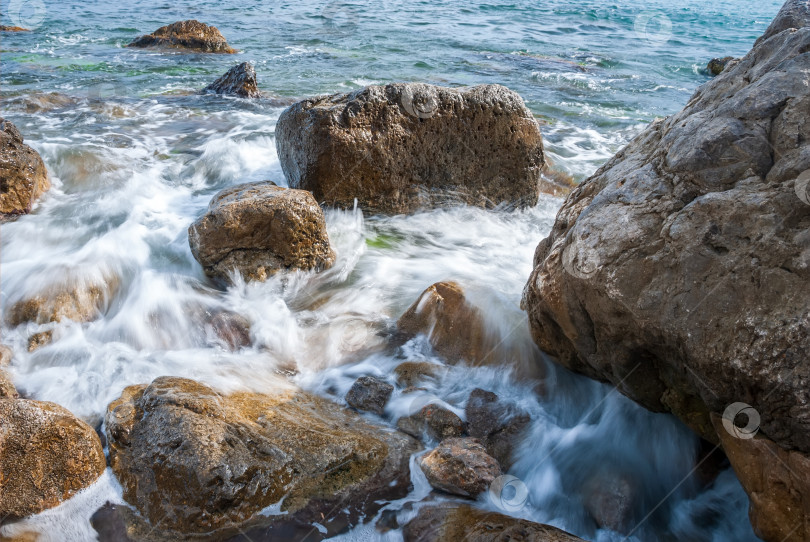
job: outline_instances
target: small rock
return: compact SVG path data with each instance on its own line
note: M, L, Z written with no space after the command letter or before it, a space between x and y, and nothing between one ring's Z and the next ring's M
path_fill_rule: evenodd
M456 495L473 498L488 490L493 481L502 474L501 469L497 461L486 453L486 449L478 438L450 438L443 441L433 450L421 458L419 464L431 486L442 491Z
M323 212L309 192L283 188L269 181L238 185L221 191L212 199L207 212L189 227L189 242L194 256L211 278L228 281L230 272L235 269L248 279L262 280L283 269L322 270L332 266L336 256L330 246Z
M27 348L28 352L32 352L38 349L51 343L53 339L53 333L52 329L47 331L39 332L34 334L29 337L28 342Z
M428 335L433 348L450 363L465 361L478 365L496 361L492 347L497 345L488 335L480 310L468 303L462 287L456 282L446 281L437 283L426 289L404 314L398 320L397 327L406 337L422 333Z
M512 464L512 451L522 436L531 419L529 415L512 407L500 403L497 394L476 387L471 393L465 408L465 416L467 420L467 430L470 436L481 439L487 448L487 452L498 460L502 467L507 468Z
M203 93L208 93L232 95L248 98L253 98L262 97L258 87L256 73L254 67L249 62L244 62L229 69L225 74L203 89Z
M0 517L22 518L56 506L95 481L107 467L101 443L93 429L64 408L53 403L22 399L0 399L0 419L2 423L0 434L0 472L2 476L2 498L0 502Z
M476 542L585 542L579 538L554 527L494 512L490 512L463 505L449 503L436 506L422 507L414 519L403 527L404 542L438 542L453 541Z
M0 186L0 218L29 213L35 200L50 188L50 182L45 164L37 152L24 143L24 139L17 129L10 121L0 118Z
M711 75L715 76L719 75L734 61L739 61L734 57L728 56L721 58L715 58L710 61L707 66L707 69Z
M438 375L440 370L439 366L433 363L425 362L404 362L397 366L394 370L397 385L403 388L408 388L415 387L423 381L435 379Z
M429 404L411 416L400 418L397 422L397 429L418 439L426 437L437 442L450 437L461 437L464 433L464 422L452 411L437 405Z
M12 327L28 322L43 324L60 321L67 319L77 322L86 322L92 320L105 311L118 289L120 282L117 277L110 277L98 282L79 280L50 285L39 294L16 302L11 307L7 315L7 321Z
M383 414L385 406L391 396L393 390L393 386L374 377L369 376L365 376L357 379L350 389L346 396L346 400L349 405L358 410L371 412L379 415Z
M30 30L22 27L16 26L0 25L0 31L5 32L29 32Z
M141 36L132 41L128 46L139 48L153 47L177 49L205 53L225 53L232 54L238 52L228 45L224 37L216 27L207 25L195 20L186 20L161 27L151 34Z
M214 337L216 342L221 342L232 351L251 346L251 338L250 334L251 328L250 322L244 317L236 313L224 310L216 311L216 312L208 318L205 324L206 331L206 335L210 337Z
M584 484L583 496L585 508L593 519L599 528L608 529L624 534L634 525L634 510L638 492L629 478L615 473L604 473L596 476Z

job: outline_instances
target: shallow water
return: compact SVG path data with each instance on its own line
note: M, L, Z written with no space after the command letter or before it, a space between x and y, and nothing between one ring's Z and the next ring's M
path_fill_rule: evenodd
M28 354L27 337L52 326L1 327L2 339L17 353L12 369L17 387L29 397L57 402L95 424L124 387L168 374L200 379L225 391L246 388L261 392L289 385L286 374L295 368L294 383L341 400L356 376L374 374L387 378L402 359L440 362L423 340L414 340L393 353L383 348L392 324L429 284L446 279L459 280L484 307L490 326L517 357L515 366L535 368L534 380L501 369L453 367L443 382L415 398L394 396L383 423L428 401L439 401L461 413L469 390L483 386L531 413L533 423L510 474L518 478L515 494L480 501L480 506L556 525L591 541L756 541L747 521L747 499L730 470L704 489L693 472L698 445L691 433L672 417L646 412L610 388L549 365L533 345L519 303L536 244L549 230L561 200L543 196L535 208L514 212L456 208L395 217L363 216L358 212L326 211L329 234L339 258L334 268L317 276L305 273L218 290L204 278L188 247L187 228L218 190L236 183L268 179L285 184L274 147L274 125L286 102L312 94L352 90L366 84L413 80L453 86L498 82L518 91L541 121L549 153L556 165L581 181L652 120L678 111L707 76L700 70L712 56L743 55L778 10L779 1L522 2L239 2L150 1L111 6L90 2L29 0L20 12L2 11L3 20L35 28L35 33L2 35L0 46L2 110L44 158L55 184L30 215L0 227L2 309L52 283L117 277L119 286L103 318L87 324L63 323L54 329L55 343ZM218 26L239 55L168 54L122 48L131 38L173 21L193 17ZM86 493L32 520L1 528L1 533L38 528L51 540L93 539L86 520L102 501L120 499L120 488L109 473ZM637 503L629 537L596 527L581 498L599 477L620 478L631 486ZM272 98L252 101L192 94L243 59L255 62L260 85ZM200 313L228 308L250 319L254 346L233 354L200 328ZM413 494L392 506L405 522L428 490L416 468ZM370 523L343 536L344 540L401 539L399 530L380 535Z

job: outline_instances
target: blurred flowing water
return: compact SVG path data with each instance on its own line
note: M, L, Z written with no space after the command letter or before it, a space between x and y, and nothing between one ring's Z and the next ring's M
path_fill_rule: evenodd
M610 388L552 366L532 344L519 302L536 244L548 233L561 200L543 196L535 208L516 212L455 208L394 217L365 216L355 212L327 211L328 231L339 258L334 268L317 276L305 273L218 290L204 278L188 247L187 228L217 191L232 184L267 179L285 184L274 147L274 124L286 104L303 96L352 90L368 84L410 80L453 86L500 82L519 92L542 123L551 160L582 181L654 118L675 113L708 77L701 71L710 57L745 54L779 9L779 0L698 2L689 0L456 2L452 1L297 2L276 0L96 2L17 0L2 4L2 23L34 27L34 33L2 34L0 45L2 115L15 123L46 163L55 185L30 215L0 227L2 310L19 299L65 281L88 282L113 278L118 286L103 317L87 324L2 326L2 340L17 353L12 370L18 388L29 397L58 402L95 425L124 387L169 374L199 379L221 389L267 391L289 385L287 373L300 385L340 401L355 377L372 373L387 379L403 359L441 361L419 337L395 350L385 347L385 337L401 314L430 283L454 278L475 293L493 330L518 354L514 373L504 368L451 367L441 386L429 386L417 401L438 401L463 414L464 401L475 386L491 390L530 413L533 421L510 474L517 477L517 493L494 500L483 497L478 506L556 525L589 540L732 542L756 540L747 521L747 500L731 470L723 472L712 485L702 487L695 472L697 439L674 418L645 411ZM46 540L93 540L86 518L106 499L120 500L120 489L109 472L97 484L64 505L25 522L0 528L3 535L36 528ZM239 55L176 54L123 48L133 37L190 17L218 26ZM619 479L633 497L633 527L623 534L597 528L584 503L595 479ZM235 62L253 61L266 99L250 101L194 94ZM200 315L225 308L249 319L254 346L232 353L202 330ZM417 468L412 495L390 506L405 520L428 490ZM402 539L399 530L379 534L370 523L342 536L347 540ZM55 342L28 354L29 335L54 328ZM414 400L396 395L381 423L393 423Z

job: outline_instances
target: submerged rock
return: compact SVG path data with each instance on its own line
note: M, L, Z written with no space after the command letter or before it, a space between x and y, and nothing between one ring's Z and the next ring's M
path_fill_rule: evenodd
M0 217L30 213L33 202L51 187L46 167L40 155L25 143L22 136L17 129L10 121L0 118Z
M193 52L212 53L236 53L237 51L229 46L224 37L216 27L207 25L195 20L186 20L161 27L152 33L138 37L126 46L140 48L153 47L185 50Z
M806 121L810 98L806 74L810 68L810 7L804 1L791 0L748 55L717 78L701 86L682 112L651 125L566 199L549 236L537 246L534 270L525 289L523 299L537 344L569 369L615 384L619 390L653 411L671 411L707 440L718 443L718 433L709 419L737 403L749 404L762 420L761 433L780 447L810 458L810 357L810 191L810 124ZM752 500L752 518L770 514L781 505L762 496ZM768 534L765 540L782 542L786 533ZM804 540L810 533L797 532L791 540ZM731 461L741 478L747 476Z
M493 348L498 344L489 335L480 310L467 301L463 288L456 282L447 281L434 284L424 291L416 301L406 311L397 322L398 329L407 336L423 333L428 336L433 347L443 358L452 363L463 361L478 365L496 361Z
M289 391L270 395L239 393L225 396L200 383L182 378L160 377L147 386L130 386L108 409L106 421L111 467L124 488L124 496L152 526L170 537L216 531L226 534L236 527L246 530L311 528L316 521L331 535L370 517L388 500L404 497L409 491L409 456L418 449L418 443L407 436L368 424L360 416L318 397L302 392ZM267 517L255 514L280 500L280 515Z
M21 399L6 398L0 400L0 418L2 425L0 438L0 517L22 518L56 506L95 481L107 467L99 437L91 427L60 406L53 403Z
M280 116L276 129L276 144L282 167L291 187L311 190L318 201L329 206L352 208L356 199L360 208L374 212L405 213L446 203L460 203L488 207L504 203L520 206L534 206L541 191L556 194L564 194L571 187L557 185L541 175L546 167L541 134L537 123L519 95L499 84L457 89L410 83L367 87L351 93L313 98L295 104Z
M707 66L707 70L711 75L716 76L721 74L728 66L732 65L731 63L739 60L734 57L728 56L721 58L715 58L710 61Z
M238 185L221 191L212 199L207 212L189 227L189 241L192 253L210 277L227 281L231 271L236 270L247 279L262 280L279 271L292 269L321 270L330 267L336 258L330 246L323 212L309 192L279 187L269 181Z
M473 438L449 438L444 440L433 450L419 459L419 465L431 486L442 491L456 495L473 498L488 490L493 481L501 475L501 469L497 461L486 453L486 450L480 440Z
M455 413L439 405L427 404L417 412L409 416L401 418L397 421L397 428L401 431L414 437L421 439L425 437L435 441L440 441L446 438L463 436L465 428L464 423Z
M214 311L214 314L207 313L205 323L206 335L211 338L211 342L220 343L232 351L251 346L251 326L249 321L244 317L236 313L225 310Z
M28 322L43 324L51 322L58 322L67 319L77 322L85 322L93 320L105 311L109 305L119 286L120 280L113 275L101 280L72 279L60 284L53 284L45 288L41 293L14 302L8 311L6 318L10 325L15 326Z
M365 376L357 379L350 389L346 396L347 403L352 407L358 410L372 412L379 415L383 414L385 406L393 392L393 386L374 377Z
M5 398L16 398L18 395L16 388L13 383L11 377L4 368L9 365L13 357L13 353L11 349L4 345L0 345L0 399Z
M465 407L465 416L467 420L467 431L469 435L480 439L485 446L489 454L498 460L502 467L507 468L512 464L512 453L528 426L531 419L529 415L510 406L503 404L495 393L478 388L471 392Z
M629 477L623 476L616 473L601 473L584 484L583 493L583 503L586 510L599 528L612 530L624 534L628 534L630 529L635 526L634 521L634 514L639 492Z
M442 371L442 367L436 364L428 362L404 362L397 366L394 370L397 385L403 388L409 388L414 387L427 380L435 380Z
M27 347L28 352L33 352L44 346L46 346L53 341L53 330L48 330L41 332L35 333L28 338L28 342Z
M248 98L253 98L262 97L258 87L256 73L254 67L248 62L244 62L229 69L225 74L203 89L203 93L208 93L232 95Z
M454 541L475 542L512 542L516 541L537 542L584 542L579 538L557 528L497 513L476 509L466 505L449 503L436 506L424 507L420 509L418 515L403 527L404 542L435 542Z

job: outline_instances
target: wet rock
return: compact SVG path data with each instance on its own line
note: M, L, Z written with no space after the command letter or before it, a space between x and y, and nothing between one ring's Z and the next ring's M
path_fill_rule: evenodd
M4 345L0 345L0 399L5 398L14 398L18 397L18 393L14 385L10 375L5 369L11 362L13 354L10 348Z
M567 368L616 385L619 390L653 411L671 411L708 441L718 443L718 435L710 419L738 401L753 406L762 420L761 434L783 449L810 455L810 357L810 209L810 123L806 122L810 93L805 74L810 68L810 9L805 2L790 0L751 52L717 78L700 87L681 113L656 121L567 198L548 237L537 246L534 271L524 291L524 303L537 344ZM767 504L762 493L753 503L752 518L759 517L761 508L774 518L778 500Z
M519 206L534 206L541 191L557 194L565 193L571 186L560 186L541 175L546 166L541 134L537 123L519 95L500 85L483 85L470 88L454 89L414 83L367 87L351 93L317 97L296 103L281 115L276 128L276 144L282 167L291 187L312 191L317 201L329 206L352 208L356 199L360 208L374 212L407 213L421 208L457 203L489 207L504 203Z
M707 66L707 70L711 75L715 76L719 75L734 61L739 61L734 57L728 56L721 58L715 58L710 61Z
M599 528L608 529L627 535L629 531L634 525L634 514L638 491L629 478L613 473L604 473L596 476L584 484L583 505Z
M128 47L142 48L151 47L177 49L193 52L208 53L236 53L237 51L229 46L224 37L216 27L207 25L195 20L186 20L161 27L152 33L138 37L130 43Z
M414 387L427 380L435 380L441 371L441 367L433 363L427 362L404 362L397 366L394 370L397 385L403 388L409 388Z
M23 97L23 104L24 108L27 113L36 113L49 111L74 106L77 102L76 98L55 92L46 93L38 92L28 94Z
M503 404L495 393L478 388L471 392L465 407L465 416L467 420L467 431L470 436L478 438L483 442L489 454L497 459L503 468L508 468L512 463L512 453L529 424L531 418L528 414L513 407Z
M229 280L229 273L234 269L248 279L263 280L280 270L321 270L330 267L336 258L330 247L323 212L310 193L305 191L282 188L269 181L238 185L221 191L212 199L207 212L189 227L189 240L192 253L208 275L215 279Z
M39 332L32 335L28 338L28 343L27 348L28 352L32 352L38 349L51 343L53 339L53 333L52 329L47 331Z
M0 26L0 31L5 32L28 32L31 30L21 27L17 26L1 25Z
M554 527L497 513L476 509L466 505L449 503L440 505L421 508L417 516L403 527L404 542L435 542L454 541L475 542L512 542L516 541L537 542L583 542L581 539Z
M43 161L37 152L25 144L22 136L17 129L10 121L0 118L0 217L5 217L23 214L30 212L34 201L50 188L50 183L47 170Z
M31 297L24 298L13 303L6 316L7 321L12 327L28 322L43 324L51 322L58 322L67 319L77 322L86 322L95 319L107 309L121 282L117 277L111 276L100 280L70 280L63 283L53 284L47 287L40 293Z
M250 334L251 328L250 322L244 317L236 313L224 310L220 310L210 314L205 323L206 335L212 338L213 342L217 342L222 344L232 351L251 346L251 338Z
M203 93L208 93L232 95L248 98L253 98L262 97L258 87L256 73L253 65L247 62L244 62L229 69L225 74L203 89Z
M365 376L357 379L352 386L346 396L347 403L352 407L358 410L371 412L379 415L383 414L385 406L390 398L393 391L393 386L374 377L369 376Z
M420 296L398 320L397 327L406 337L422 333L428 335L433 348L450 363L466 361L475 365L480 365L495 362L493 348L496 344L488 334L482 315L478 308L468 303L463 288L456 282L447 281L434 284L424 291Z
M107 502L92 515L90 519L90 524L97 533L99 542L135 542L129 536L125 514L122 509L127 507L125 507Z
M749 517L756 535L768 542L798 542L810 539L810 456L796 451L785 450L770 440L761 436L739 438L726 430L721 417L713 413L712 420L731 464L750 499Z
M456 495L473 498L488 490L493 481L502 474L498 462L486 453L486 449L478 439L472 438L450 438L443 441L433 450L419 459L419 464L428 481L433 488Z
M88 425L60 406L53 403L21 399L0 399L0 419L2 423L0 434L0 479L2 483L2 498L0 502L0 517L21 518L56 506L95 481L105 469L106 464L101 444L94 430Z
M409 456L418 449L418 443L408 437L368 424L359 416L319 397L293 390L270 395L239 393L225 396L200 383L182 378L160 377L147 386L130 386L108 409L106 424L112 469L124 488L124 497L154 527L170 538L190 533L232 533L235 526L255 539L261 539L262 533L309 528L318 521L331 535L374 515L386 501L403 497L409 492ZM266 517L256 513L283 498L279 515Z
M451 437L461 437L464 433L464 423L455 413L441 406L430 404L423 407L417 412L412 415L401 418L397 421L397 429L418 439L426 437L431 440L438 441Z

